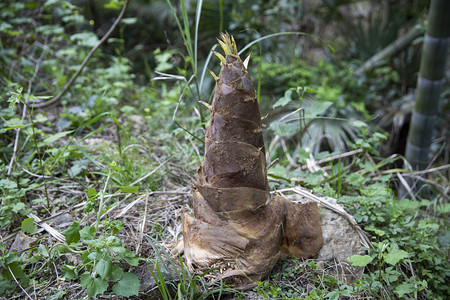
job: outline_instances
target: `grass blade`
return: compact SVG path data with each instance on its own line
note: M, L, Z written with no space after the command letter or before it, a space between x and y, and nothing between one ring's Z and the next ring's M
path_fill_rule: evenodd
M303 32L277 32L279 33L270 34L257 39L249 43L238 52L239 55L256 43L258 43L263 40L275 37L286 35L298 35L307 36L312 38L315 40L317 40L324 45L333 53L335 52L334 48L329 44L314 36Z

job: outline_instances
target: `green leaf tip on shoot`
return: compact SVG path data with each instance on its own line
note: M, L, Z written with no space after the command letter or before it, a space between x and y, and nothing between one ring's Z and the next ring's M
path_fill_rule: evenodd
M223 64L226 62L225 60L225 57L224 57L219 53L213 50L212 51L220 60L222 65Z
M222 40L217 39L224 52L226 56L232 56L238 58L240 58L239 57L235 41L233 36L226 32L220 34Z
M219 80L218 76L212 71L209 69L207 69L209 72L213 77L216 82Z

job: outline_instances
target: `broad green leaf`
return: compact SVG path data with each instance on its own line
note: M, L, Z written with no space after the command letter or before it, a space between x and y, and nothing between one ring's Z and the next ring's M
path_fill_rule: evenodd
M90 226L86 226L78 232L80 232L80 238L83 240L90 240L94 239L95 235L96 232L94 227Z
M381 276L384 281L389 284L395 282L401 274L401 273L393 269L395 268L392 267L387 267L381 274Z
M0 188L5 189L17 189L17 183L11 180L7 179L1 179L0 182Z
M306 160L310 158L310 153L303 148L299 148L298 153L298 161L301 163L306 163Z
M64 277L69 280L74 280L78 279L78 271L76 267L76 266L65 265L63 266L64 272Z
M124 273L124 272L121 267L117 266L118 265L113 265L111 270L110 279L110 280L115 281L117 281L121 279Z
M70 39L74 41L77 41L79 45L89 47L93 47L97 44L99 40L97 36L92 32L82 32L80 33L76 33L71 35Z
M77 175L81 173L82 170L86 169L86 162L82 162L78 161L79 162L75 162L73 166L68 170L68 175L72 178L76 177Z
M391 265L395 265L396 264L401 260L408 257L408 252L407 252L403 250L396 249L394 248L393 250L388 253L385 257L385 262Z
M99 260L102 256L102 254L101 253L97 251L92 251L94 252L90 252L87 256L89 260L94 261Z
M15 213L19 213L21 211L25 208L25 204L21 202L18 202L14 204L12 208L12 209Z
M375 172L376 170L373 164L369 161L364 161L364 163L360 163L358 164L361 168L366 170L370 172Z
M276 102L273 106L273 108L275 108L279 106L283 107L288 104L291 100L292 99L291 96L293 91L292 89L288 89L287 91L286 89L284 96L277 100Z
M37 230L37 226L34 222L34 219L32 218L27 218L22 221L21 228L22 231L30 234L35 233Z
M80 225L78 222L74 221L63 233L65 237L67 245L68 244L75 243L79 241L80 239Z
M108 282L106 280L99 278L95 278L90 274L84 274L81 278L81 283L82 287L86 290L86 292L89 297L93 297L97 295L98 294L102 294L106 291L108 286Z
M275 131L273 132L276 134L283 137L292 135L299 132L300 131L299 122L293 122L275 121L270 124L270 128Z
M137 266L139 263L140 259L134 252L130 250L125 248L125 252L123 254L123 259L124 259L132 266Z
M373 258L368 255L362 255L364 256L358 255L355 255L348 257L348 259L347 259L353 266L364 267L368 265L373 259Z
M115 246L111 247L111 250L115 252L121 256L124 256L127 250L124 246Z
M366 180L366 177L360 174L356 173L352 173L346 176L345 177L346 182L353 186L360 187L363 185Z
M416 289L413 283L407 283L405 282L397 286L393 291L399 295L399 297L403 297L406 294L413 293Z
M123 192L128 193L134 193L138 192L139 188L139 186L120 186L120 188Z
M48 117L42 114L39 114L35 116L33 120L35 121L33 122L39 123L46 122L48 119Z
M448 231L447 231L441 235L437 239L438 243L443 247L447 248L450 247L450 232Z
M112 264L111 260L108 258L106 259L100 259L100 261L96 264L95 269L98 275L103 279L110 275Z
M383 230L381 230L376 228L372 225L365 227L365 230L371 231L378 235L379 236L383 236L387 233Z
M129 297L133 295L137 296L139 292L140 282L138 277L133 273L132 273L126 272L128 273L124 273L120 281L115 284L114 284L112 288L114 293L119 296Z
M95 189L91 187L89 187L88 190L88 198L95 198L97 195L97 193Z
M368 126L365 122L358 120L354 120L356 121L351 121L351 124L355 127L361 128L362 127L368 127Z
M329 300L338 300L339 298L340 293L337 291L331 291L333 292L329 292L326 296Z
M327 101L317 101L312 104L312 105L305 109L305 118L308 119L312 119L325 112L329 107L333 105L333 102Z
M138 266L140 261L140 258L136 256L137 257L125 257L125 259L129 265L134 266Z
M8 268L4 268L1 272L1 275L11 281L14 281L14 278L19 280L20 283L26 287L29 285L29 279L28 275L24 273L22 268L25 266L23 264L18 262L19 261L15 261L9 264L8 263ZM12 276L13 273L14 277Z

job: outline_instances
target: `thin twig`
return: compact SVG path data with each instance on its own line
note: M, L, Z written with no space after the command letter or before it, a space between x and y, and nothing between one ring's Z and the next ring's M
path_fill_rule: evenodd
M145 175L134 182L129 185L132 186L133 186L142 181L153 174L161 167L167 163L172 157L169 158L159 165L154 169Z
M411 43L415 39L420 36L423 35L424 29L416 24L410 31L403 35L392 43L373 56L355 71L355 76L361 76L365 72L373 68L378 64L388 57L394 56L395 55Z
M435 182L435 181L424 178L421 176L408 176L414 179L416 181L421 181L435 187L439 192L445 199L450 200L450 198L447 194L446 192L441 190L442 186Z
M16 131L16 133L14 145L12 157L10 162L7 174L7 177L8 179L11 173L13 164L14 163L17 152L19 139L19 136L21 128L17 128ZM22 120L25 118L26 114L26 104L24 103L23 107Z
M53 176L49 176L39 175L31 172L21 166L16 162L16 163L22 170L23 171L28 174L34 177L48 179L54 178Z
M17 153L18 148L19 136L21 129L22 128L17 128L16 130L15 143L14 141L13 153L9 166L7 174L7 179L10 176L12 169ZM31 93L31 87L34 80L40 67L40 63L41 63L43 56L44 52L43 50L36 64L34 72L28 83L28 88L27 95L29 96ZM26 103L24 103L23 108L22 116L22 120L25 119L27 108Z
M448 169L450 169L450 164L446 164L448 165L445 165L437 167L424 170L419 171L415 171L411 172L403 173L404 176L413 176L430 173L437 171Z
M20 288L26 295L28 298L33 300L33 299L20 284L16 278L14 274L9 266L7 266L8 269L13 278L16 283Z
M141 145L137 144L133 144L126 146L123 150L122 152L124 153L129 149L133 147L138 147L142 149L143 150L145 151L143 152L149 152L149 149Z
M95 52L110 36L120 22L126 10L130 0L125 0L124 5L119 15L107 33L103 37L91 50L75 73L69 81L64 87L62 91L55 97L43 103L33 104L32 108L41 108L46 107L55 103L59 101L62 97L69 89L72 85L78 76L79 76L86 65Z
M320 165L320 164L341 158L347 157L348 156L352 156L359 153L364 152L364 149L360 148L347 152L338 154L322 159L315 162ZM305 169L308 167L305 165L301 167L303 168L301 169Z
M41 223L41 219L35 215L31 213L30 212L27 216L34 219L35 223L37 224L58 240L63 243L65 242L65 236L56 230L46 223L44 222Z
M142 223L140 227L140 231L138 245L137 245L135 253L137 254L139 253L139 249L142 243L143 238L144 234L143 234L145 227L146 222L147 210L148 202L150 194L147 194L146 197L145 202L144 213Z
M400 182L404 187L407 191L412 200L413 199L415 198L415 197L413 192L407 181L404 178L398 171L396 174L400 181Z

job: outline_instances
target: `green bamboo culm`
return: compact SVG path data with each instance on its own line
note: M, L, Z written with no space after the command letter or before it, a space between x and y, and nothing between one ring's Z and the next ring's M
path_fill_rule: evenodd
M415 104L408 135L405 155L414 170L422 170L427 167L429 150L431 143L434 124L439 108L439 101L441 90L445 80L445 72L446 62L448 55L448 48L450 41L450 0L431 0L428 18L428 23L423 46L420 68L415 95Z

